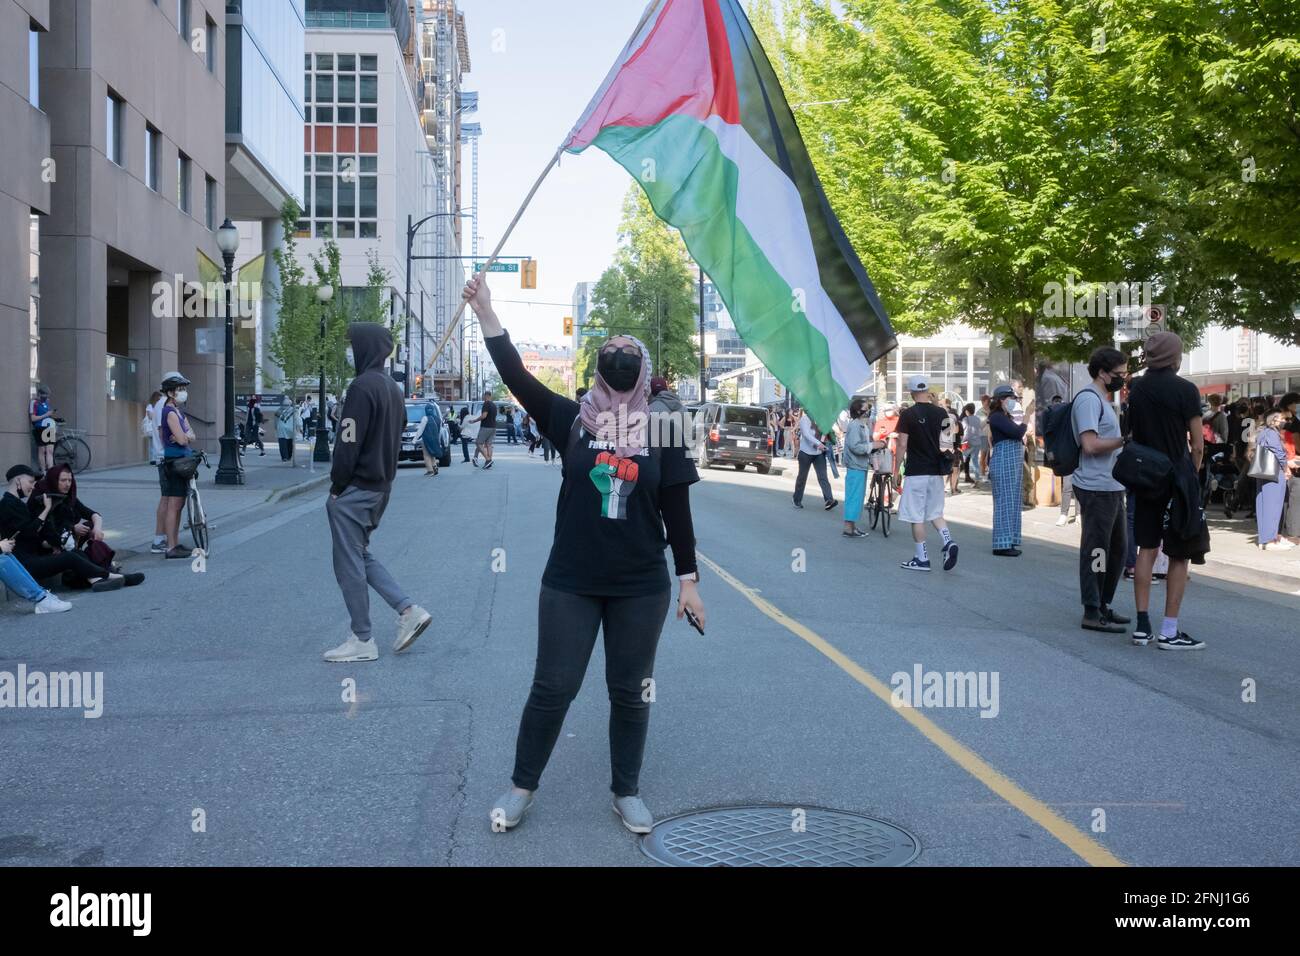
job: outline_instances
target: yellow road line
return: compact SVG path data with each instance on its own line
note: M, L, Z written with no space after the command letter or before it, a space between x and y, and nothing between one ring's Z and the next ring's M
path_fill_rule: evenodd
M820 636L770 603L707 557L697 552L697 557L762 612L816 649L875 695L962 768L1004 800L1051 834L1082 860L1094 866L1126 866L1124 862L1055 812L1046 804L1032 796L914 708L893 706L891 689Z

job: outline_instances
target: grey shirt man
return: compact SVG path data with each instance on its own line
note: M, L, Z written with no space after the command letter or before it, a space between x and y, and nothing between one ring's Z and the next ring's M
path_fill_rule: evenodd
M1118 417L1108 398L1090 382L1074 399L1072 411L1072 427L1077 442L1085 431L1093 431L1102 439L1121 438L1121 432ZM1079 464L1072 477L1074 488L1100 492L1124 492L1124 486L1115 480L1112 475L1114 464L1120 452L1119 448L1096 455L1088 455L1081 446Z

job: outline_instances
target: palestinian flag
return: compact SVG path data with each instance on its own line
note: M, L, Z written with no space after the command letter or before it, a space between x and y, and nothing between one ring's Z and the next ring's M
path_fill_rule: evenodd
M744 341L803 404L819 427L827 429L872 374L870 364L897 345L889 320L870 280L829 205L776 76L738 0L655 0L562 149L577 153L595 144L639 180L658 216L680 231L690 252L714 282Z

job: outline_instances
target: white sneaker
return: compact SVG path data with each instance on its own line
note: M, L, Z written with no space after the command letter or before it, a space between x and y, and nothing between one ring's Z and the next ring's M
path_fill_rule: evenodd
M1296 546L1288 541L1279 538L1271 541L1262 546L1262 550L1269 551L1288 551L1294 549Z
M398 635L394 645L394 653L400 653L409 648L431 623L431 615L423 608L418 605L413 605L404 613L399 615L398 626Z
M65 612L72 609L71 603L62 600L52 593L47 591L45 598L35 604L35 614L48 614Z
M1066 526L1068 520L1066 515L1061 514L1055 523L1057 527L1062 527Z
M378 656L376 641L372 640L363 642L354 635L350 635L347 641L324 654L323 659L327 662L345 663L375 661Z

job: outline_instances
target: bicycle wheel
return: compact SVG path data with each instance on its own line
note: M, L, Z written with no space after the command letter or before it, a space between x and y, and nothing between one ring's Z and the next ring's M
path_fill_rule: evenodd
M91 460L91 453L88 445L82 438L65 436L59 439L55 446L54 459L56 464L67 465L75 474L79 474L88 468Z
M187 524L193 539L195 548L203 551L205 555L209 554L209 538L205 515L202 509L197 490L192 485L186 500Z
M891 514L889 508L882 504L879 511L881 527L881 530L884 537L888 538L890 532Z
M879 520L879 509L880 503L879 486L873 482L873 485L870 496L866 505L867 514L869 515L869 525L872 530L877 528Z

